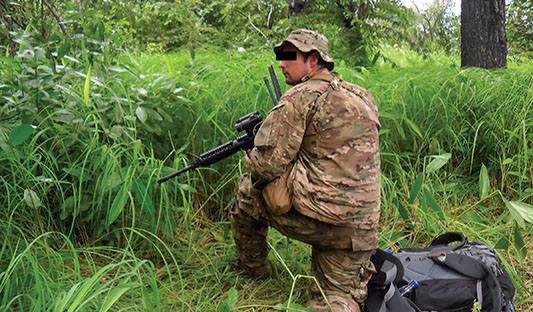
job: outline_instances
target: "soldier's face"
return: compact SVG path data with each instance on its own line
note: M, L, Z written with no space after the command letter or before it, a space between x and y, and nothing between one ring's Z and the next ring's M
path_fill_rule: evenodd
M282 70L286 78L286 83L290 85L295 85L301 82L301 79L310 73L311 69L310 62L304 62L304 58L303 54L299 51L292 45L288 45L283 48L282 52L296 52L297 57L296 60L284 60L280 61L279 66Z

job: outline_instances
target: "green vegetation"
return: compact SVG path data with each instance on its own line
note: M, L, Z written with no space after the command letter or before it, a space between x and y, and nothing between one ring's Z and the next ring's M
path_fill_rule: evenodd
M78 2L64 1L55 8L70 27L61 30L52 14L39 14L46 6L12 6L12 29L1 28L0 95L0 311L264 311L298 307L306 302L310 283L309 247L272 231L269 236L271 279L252 281L230 268L235 255L228 219L235 181L245 169L241 154L159 185L155 180L185 166L190 158L238 136L233 126L237 118L256 109L265 117L272 104L262 80L269 65L277 65L269 49L262 49L286 34L285 2L263 2L260 10L254 1L227 1L228 5L243 5L232 11L223 2L178 1L202 8L204 16L176 5L164 9L165 1L101 2L101 6L77 8ZM441 232L455 230L495 246L517 287L517 311L531 311L533 271L531 264L533 209L533 65L527 54L518 55L506 70L460 69L457 55L442 55L436 42L417 52L387 41L366 50L369 66L353 66L355 60L342 51L335 55L341 76L370 90L378 101L380 112L383 186L380 246L398 248L423 245ZM275 18L263 37L247 23L263 21L271 3ZM175 18L185 30L176 34L176 25L164 27L156 23ZM241 38L250 35L244 51L229 37ZM389 8L381 21L387 21L398 9ZM325 33L340 34L347 30L330 28ZM145 53L123 47L138 44ZM191 42L187 42L198 29L201 36ZM367 43L377 43L379 38L367 37ZM145 14L127 14L141 8ZM232 17L234 24L222 23ZM305 17L293 23L306 23ZM3 17L3 27L10 21Z
M100 309L132 306L136 309L213 311L220 307L271 306L289 299L295 276L308 274L308 247L271 234L272 263L277 278L253 283L229 269L234 255L227 217L235 179L244 169L237 156L158 186L154 180L186 164L185 152L198 154L236 136L232 125L238 117L257 108L264 116L271 105L262 79L273 60L270 54L202 52L192 61L187 53L160 55L124 55L110 68L95 65L76 70L67 66L51 74L33 52L33 68L17 58L3 58L3 87L1 173L4 191L2 198L2 306L22 309ZM356 71L339 65L342 76L371 90L379 102L382 122L381 139L383 170L383 212L380 244L401 247L425 243L443 230L457 230L497 246L521 291L520 302L530 305L526 251L531 244L531 227L523 221L532 222L531 147L533 66L519 65L503 71L461 70L452 59L437 57L423 61L413 53L405 56L391 50L388 56L406 67L393 67L386 61L369 70ZM298 279L292 299L303 304L310 281ZM41 82L34 86L23 79L29 76Z

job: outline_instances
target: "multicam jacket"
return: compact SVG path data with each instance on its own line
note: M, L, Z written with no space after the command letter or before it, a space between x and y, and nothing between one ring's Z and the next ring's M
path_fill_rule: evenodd
M304 78L303 82L293 87L284 94L277 105L270 112L255 137L255 147L250 154L252 179L254 188L259 189L284 173L289 163L294 162L294 167L288 179L288 186L292 193L292 201L295 209L306 216L326 223L367 230L376 229L379 217L380 201L380 162L378 138L379 123L377 107L374 99L368 91L360 87L342 80L337 75L328 73L319 73L313 76Z

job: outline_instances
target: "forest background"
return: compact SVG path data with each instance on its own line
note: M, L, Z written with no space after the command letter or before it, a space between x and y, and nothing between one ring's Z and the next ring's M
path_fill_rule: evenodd
M495 247L517 288L516 311L531 311L533 271L531 263L533 205L533 5L527 0L510 1L506 8L508 67L499 69L461 68L460 59L460 18L452 13L453 0L435 0L423 10L396 0L314 0L300 12L289 17L289 1L273 0L78 1L74 0L0 1L0 186L0 311L232 311L301 310L310 293L309 246L286 238L272 229L269 235L271 278L260 282L249 279L230 269L235 256L228 220L236 178L245 170L242 153L158 185L155 180L185 166L196 156L240 135L233 126L238 118L257 109L265 117L272 104L263 82L268 65L277 65L271 48L295 28L306 27L326 34L337 70L345 79L369 89L378 101L381 122L380 143L382 154L382 209L379 245L384 248L422 247L444 231L457 231Z

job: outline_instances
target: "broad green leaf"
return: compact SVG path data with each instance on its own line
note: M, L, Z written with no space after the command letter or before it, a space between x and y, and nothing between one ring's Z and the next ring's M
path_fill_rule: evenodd
M509 164L513 162L513 160L509 158L508 158L503 161L503 165L505 165Z
M488 196L488 192L490 181L489 183L488 171L485 165L483 164L480 172L479 181L480 198L484 198Z
M424 195L426 200L429 205L437 214L440 218L440 219L444 220L445 218L444 214L442 210L435 199L431 191L427 185L424 185Z
M138 106L135 111L135 112L137 116L141 122L145 122L147 119L147 115L145 111L142 107Z
M128 184L124 184L119 191L116 196L113 202L111 207L106 216L106 225L108 226L114 222L118 217L122 211L126 203L129 196Z
M163 119L160 114L156 111L150 108L145 108L147 115L148 113L151 117L151 119L154 119L158 121L162 121Z
M179 184L178 186L182 189L186 191L192 192L195 193L196 191L196 190L193 186L186 184Z
M525 227L525 223L523 217L522 217L511 203L511 202L503 198L504 201L506 206L510 212L511 215L516 222L523 228Z
M85 82L84 91L84 98L86 106L89 106L90 86L91 78L91 70L92 68L90 64L89 66Z
M109 131L109 135L111 138L116 140L120 138L122 133L124 132L123 127L119 125L114 125Z
M507 201L504 197L504 201L507 207L510 211L513 217L522 228L524 228L525 224L524 220L530 223L533 223L533 206L523 202L519 201Z
M230 309L230 310L235 308L237 304L237 290L233 286L228 292L228 305Z
M410 205L413 204L419 192L422 187L423 183L423 173L419 173L410 191L410 194L408 202Z
M36 127L35 126L27 125L23 124L16 127L10 132L9 137L7 143L11 145L11 146L15 146L25 141L33 132Z
M426 169L426 173L431 173L436 171L446 164L451 157L451 153L444 153L446 154L439 155L435 155L431 156L433 159L428 165Z
M34 208L38 208L42 206L41 200L40 199L36 192L32 191L34 190L25 189L24 192L24 200L29 207L36 209Z
M73 196L69 196L69 197L65 199L62 205L60 215L61 220L65 220L67 218L72 215L74 209L75 201L75 197Z
M59 122L65 123L66 124L70 124L75 117L75 115L71 112L67 110L63 109L58 109L52 117L53 120Z
M217 308L216 312L230 312L230 310L227 302L225 302Z

